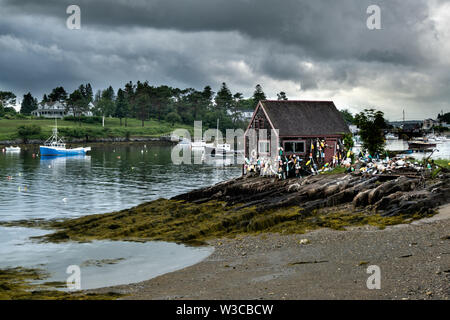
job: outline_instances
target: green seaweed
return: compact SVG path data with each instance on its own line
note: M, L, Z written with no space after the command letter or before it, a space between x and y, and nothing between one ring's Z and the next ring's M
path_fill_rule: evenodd
M64 287L64 282L54 282L36 283L36 281L46 279L49 275L40 269L17 267L16 268L0 269L0 300L111 300L116 299L122 296L121 294L110 292L103 294L89 293L81 291L72 293L56 290L53 288L60 288Z
M355 226L371 225L382 229L391 225L406 223L431 215L430 214L400 215L392 217L384 217L378 214L362 211L355 212L346 206L322 209L308 212L297 206L267 210L257 207L246 207L241 204L231 205L218 201L210 201L198 204L182 201L160 199L126 210L105 214L90 215L79 218L52 223L52 227L58 230L54 233L38 237L42 241L54 242L73 241L111 240L134 241L165 241L195 245L203 245L209 240L222 237L232 237L242 234L257 234L266 232L288 234L299 234L320 228L329 228L344 231L346 227Z

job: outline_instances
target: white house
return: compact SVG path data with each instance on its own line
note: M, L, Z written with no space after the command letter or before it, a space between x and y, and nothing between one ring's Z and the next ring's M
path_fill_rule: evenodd
M31 114L34 116L48 118L57 118L61 119L66 116L72 116L74 112L70 111L66 111L66 105L58 101L56 102L49 102L38 106L38 109L32 111ZM89 111L83 113L84 116L93 116L91 109L95 106L91 103L89 105Z
M252 118L253 114L253 110L239 110L238 112L237 110L238 116L238 118L245 121L250 121ZM227 114L230 116L233 116L234 113L230 110L227 110Z

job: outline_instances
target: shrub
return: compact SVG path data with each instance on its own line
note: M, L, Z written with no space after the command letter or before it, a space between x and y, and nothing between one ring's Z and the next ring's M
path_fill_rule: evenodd
M27 143L29 138L39 135L41 132L41 127L36 125L24 125L18 127L17 130L18 135L23 139L24 143Z
M15 116L16 119L28 119L28 116L25 115L20 113L17 113Z
M68 116L64 117L65 122L66 121L73 121L78 122L78 121L83 123L90 124L102 123L102 117L98 116L87 117L87 116L76 117L72 116Z
M62 128L58 130L61 132L59 133L65 137L81 139L79 138L85 138L87 132L86 131L84 128Z
M175 112L169 112L165 118L165 120L173 126L174 126L175 123L180 122L182 121L181 117Z

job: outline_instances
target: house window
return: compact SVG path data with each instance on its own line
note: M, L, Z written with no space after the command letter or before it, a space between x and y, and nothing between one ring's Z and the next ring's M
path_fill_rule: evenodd
M268 141L259 141L259 153L262 154L269 154L270 152L270 142Z
M284 151L287 153L305 153L305 142L303 141L298 142L290 141L288 142L284 142Z

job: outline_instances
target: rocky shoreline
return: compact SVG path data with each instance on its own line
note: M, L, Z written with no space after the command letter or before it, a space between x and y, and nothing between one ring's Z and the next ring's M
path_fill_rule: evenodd
M315 210L351 204L354 210L366 210L379 213L383 216L397 216L403 214L430 213L433 209L450 201L450 173L447 169L432 180L430 171L426 172L406 168L402 168L386 174L336 174L309 176L303 179L278 180L274 178L251 177L247 178L243 177L221 183L211 187L193 191L174 197L173 200L181 200L199 204L212 200L227 202L227 206L241 204L237 210L253 206L259 211L297 206L303 216L313 214Z
M238 235L263 233L300 234L323 227L342 230L346 227L370 225L382 228L391 225L406 223L434 215L437 207L447 204L450 199L450 175L446 169L434 177L424 176L424 172L416 173L405 170L398 170L394 173L374 175L368 174L326 174L297 179L280 180L266 177L241 177L179 195L171 199L161 199L142 204L132 208L106 214L87 215L79 218L47 223L47 227L56 231L45 236L40 240L52 242L100 240L165 241L189 244L203 244L210 240L222 237L233 237Z

